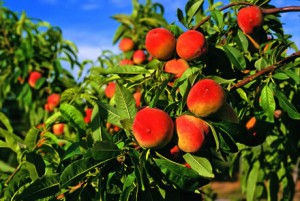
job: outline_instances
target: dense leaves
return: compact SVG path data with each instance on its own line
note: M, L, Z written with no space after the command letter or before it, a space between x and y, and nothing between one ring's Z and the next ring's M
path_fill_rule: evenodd
M177 8L178 23L169 24L164 17L164 9L162 5L148 0L143 4L133 0L132 15L116 14L111 17L120 23L111 42L116 45L123 37L131 38L135 44L133 49L123 52L103 51L96 61L87 60L79 62L77 58L77 47L71 42L63 39L60 29L40 20L33 21L24 14L18 15L7 8L0 7L0 171L0 200L179 200L208 200L213 199L207 191L209 182L230 177L238 173L244 198L248 200L277 200L280 196L284 200L291 200L294 194L295 181L299 175L292 174L299 169L300 136L298 135L300 114L299 96L300 72L300 54L290 35L285 34L280 21L280 14L265 11L273 7L269 1L233 1L224 8L221 2L188 0L184 8ZM202 119L209 125L209 131L201 148L196 153L187 153L176 149L178 142L175 128L173 139L165 147L155 150L141 148L135 140L132 127L137 111L144 107L150 107L162 109L174 120L179 116L185 114L193 115L187 108L187 96L192 86L202 78L210 78L219 83L226 93L226 103L233 111L219 112ZM177 37L188 29L200 30L207 39L208 50L206 54L194 60L188 62L189 68L178 78L164 71L165 62L151 57L145 48L145 37L148 31L158 27L169 29ZM236 16L239 9L251 3L260 6L266 14L263 27L254 35L245 34L237 25ZM133 63L134 50L142 50L145 54L145 60L137 65ZM80 68L79 77L75 79L68 70L76 66ZM82 81L78 82L84 68L89 68ZM152 117L148 117L144 119L151 123ZM30 78L33 72L39 77ZM132 61L123 65L122 60ZM109 84L113 87L108 91ZM179 57L174 53L174 59Z

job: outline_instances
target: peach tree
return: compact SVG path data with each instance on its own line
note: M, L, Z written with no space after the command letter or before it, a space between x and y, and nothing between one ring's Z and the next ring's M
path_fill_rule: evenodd
M82 82L58 87L61 92L58 105L52 99L48 100L46 109L49 114L44 120L41 127L32 126L25 136L12 135L14 128L7 117L1 113L1 147L7 147L17 154L17 164L3 163L4 173L1 178L2 200L211 200L211 196L206 190L206 186L220 176L238 174L243 194L247 200L272 199L292 200L298 175L291 173L299 169L299 136L297 132L300 117L299 108L299 68L300 64L298 47L284 31L280 18L280 12L300 11L298 6L275 8L270 1L255 0L246 2L234 1L224 6L220 2L188 0L184 9L178 8L177 13L179 24L173 23L169 24L163 17L164 9L162 5L148 0L144 5L134 0L132 15L117 14L111 17L120 23L112 42L119 45L121 53L117 54L108 50L103 52L96 61L85 61L81 64L77 63L75 54L68 55L69 61L82 67L91 64L88 74ZM28 72L17 66L13 78L14 82L4 82L10 87L17 83L18 76ZM47 63L36 61L37 67L55 65L46 59ZM64 50L73 52L72 46L59 46ZM32 38L42 38L36 30ZM60 123L65 124L64 128L52 127ZM42 60L46 54L41 53L37 58ZM47 67L50 73L56 72L54 68ZM49 82L51 90L57 82ZM2 63L14 62L4 58ZM23 62L29 65L32 59L28 59ZM6 23L11 23L14 19L8 18ZM59 55L53 63L58 64ZM43 40L33 44L43 44ZM6 28L1 37L5 36ZM49 112L53 105L55 109ZM38 86L43 84L38 81ZM26 37L20 41L26 41Z

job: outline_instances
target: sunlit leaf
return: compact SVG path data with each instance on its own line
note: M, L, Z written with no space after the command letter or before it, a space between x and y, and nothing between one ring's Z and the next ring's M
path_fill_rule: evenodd
M214 178L214 176L212 166L208 159L207 159L203 157L196 156L189 153L186 153L183 157L185 160L191 167L194 170L201 176L207 178Z

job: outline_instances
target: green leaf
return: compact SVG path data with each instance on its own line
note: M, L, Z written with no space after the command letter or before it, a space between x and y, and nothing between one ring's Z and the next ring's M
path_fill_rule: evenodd
M286 73L280 72L276 72L276 73L272 75L272 79L273 78L280 80L286 80L290 78Z
M82 113L74 106L66 103L64 103L60 105L60 111L64 119L66 119L71 125L79 130L79 131L84 132L85 132L86 126Z
M148 70L141 66L133 65L125 65L123 66L116 66L109 68L95 68L94 67L93 72L101 74L133 74L146 74L151 73Z
M297 72L290 70L292 69L287 69L289 70L284 70L284 71L288 76L294 80L297 85L299 85L300 83L300 76L295 73Z
M247 183L247 190L246 195L247 201L254 201L255 199L255 193L257 185L258 178L260 165L258 160L253 164L253 166L249 173Z
M246 61L244 57L239 50L234 47L227 45L226 45L223 47L226 54L228 58L231 62L234 67L239 70L242 70L246 68Z
M180 21L182 25L186 27L188 27L184 16L183 13L183 11L181 9L177 8L177 16L179 23Z
M30 174L30 176L33 181L39 178L44 175L45 171L45 164L43 159L42 156L37 154L33 152L28 152L30 153L26 153L26 164L25 162L26 167Z
M38 129L34 127L32 127L27 133L25 137L24 142L29 149L30 150L31 150L35 147L37 140L39 137L39 131L40 133L39 129Z
M120 127L122 127L121 123L120 122L121 117L120 116L116 108L113 107L108 104L102 103L103 102L98 102L98 104L100 108L100 114L105 120L106 118L108 123L109 122Z
M87 173L93 170L97 167L104 164L110 160L112 159L110 159L106 160L95 163L94 159L91 157L89 158L84 158L76 161L67 166L61 174L60 179L60 188L65 188L70 185L77 183L78 183L85 177Z
M5 162L0 160L0 172L9 173L11 173L16 169Z
M300 120L300 114L297 110L294 105L290 103L288 99L285 95L285 94L281 92L277 89L275 89L274 92L277 99L281 108L285 111L286 111L289 117L296 120Z
M22 192L22 193L16 196L15 197L16 200L29 201L35 200L47 197L48 196L55 195L59 190L59 174L49 174L51 175L46 175L36 180L26 187Z
M208 182L205 178L201 177L196 171L190 168L188 168L183 165L164 159L154 159L155 163L156 163L160 170L166 178L169 181L180 188L182 190L193 191L199 188Z
M201 8L202 4L203 4L204 0L201 0L194 2L188 9L186 13L187 13L187 23L188 25L192 22L193 18L196 14Z
M121 24L117 29L115 32L113 39L113 44L116 44L119 39L121 38L124 33L125 29L125 28L126 27Z
M222 30L224 25L223 13L222 12L218 10L215 10L211 12L211 16L214 20L215 21L217 26L218 26L219 30Z
M262 57L257 60L256 61L254 64L255 68L259 71L270 65L270 64L267 60L266 58Z
M132 119L134 118L137 111L136 106L136 104L132 94L129 90L122 85L118 84L116 85L115 98L116 104L116 108L120 117L120 120L127 119Z
M0 120L6 128L8 131L12 133L13 131L13 129L11 125L9 120L4 113L0 112Z
M6 199L7 200L14 200L10 198L14 197L13 196L18 194L18 190L24 185L30 182L31 181L30 179L28 170L25 170L27 169L21 167L20 170L19 168L8 183L6 187L4 192L4 196Z
M238 46L242 48L244 52L247 52L248 50L249 43L247 38L243 32L239 29L238 30L236 40L236 41L238 45Z
M135 172L134 172L130 174L129 174L126 178L124 182L123 187L122 193L120 197L120 199L121 201L125 201L129 200L130 195L132 192L136 187L135 183L134 183L136 179Z
M276 108L276 104L274 99L273 90L267 85L265 85L262 90L261 92L260 99L260 104L262 107L267 117L266 121L270 122L274 122L274 112Z
M24 145L23 144L23 140L20 137L15 134L3 129L0 126L0 136L4 137L5 139L6 144L8 145L7 148L9 148L15 152L15 153L20 154L21 154L20 146Z
M100 160L100 161L115 157L120 153L120 151L116 145L114 143L105 141L97 141L92 148L92 155L95 160Z
M185 153L187 154L183 155L184 160L190 165L192 169L196 171L199 175L205 178L210 178L208 179L214 178L214 176L211 163L210 164L209 160L203 157L195 156L189 153Z

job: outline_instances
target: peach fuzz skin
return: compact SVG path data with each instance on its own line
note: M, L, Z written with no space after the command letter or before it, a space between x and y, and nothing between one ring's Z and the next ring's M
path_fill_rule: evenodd
M133 63L138 65L143 64L146 60L147 59L146 56L145 52L142 50L136 50L133 54L132 58L133 62Z
M119 48L121 51L126 52L132 50L134 47L134 43L132 39L130 38L122 38L119 44Z
M58 124L54 124L52 127L52 130L55 135L59 135L58 136L63 134L64 132L64 124L62 123L56 123Z
M200 32L195 30L188 30L180 35L177 40L176 49L176 51L179 57L188 61L194 60L206 53L208 48L205 36Z
M112 98L114 96L116 87L116 83L112 82L109 82L106 87L104 92L107 98Z
M39 79L43 76L42 75L40 72L34 71L32 72L31 72L28 79L28 83L30 86L30 87L34 88L36 83L38 80Z
M175 75L174 77L175 79L181 77L184 72L189 68L189 64L183 59L174 59L167 61L164 66L164 71L168 73L171 73Z
M174 124L171 118L167 113L162 110L155 108L145 107L137 112L133 124L132 128L133 134L137 142L141 147L145 148L149 148L158 149L162 148L170 142L173 136L174 128Z
M176 130L178 137L178 146L182 151L192 153L197 152L203 147L205 140L205 139L209 132L209 127L207 123L203 120L194 116L190 115L183 115L176 118L175 122Z
M146 49L151 56L156 59L165 61L170 59L174 56L175 52L176 43L176 39L172 32L166 29L162 28L154 28L147 33L145 41L145 45Z
M263 16L262 12L260 8L256 6L248 6L250 7L245 7L239 10L238 14L237 15L237 21L238 25L243 32L249 35L253 33L255 29L261 27L263 23Z
M226 98L225 93L222 87L215 81L211 79L203 79L199 81L194 85L193 85L188 94L187 99L187 106L190 111L194 114L201 117L206 117L211 115L218 111L223 105L225 102Z

